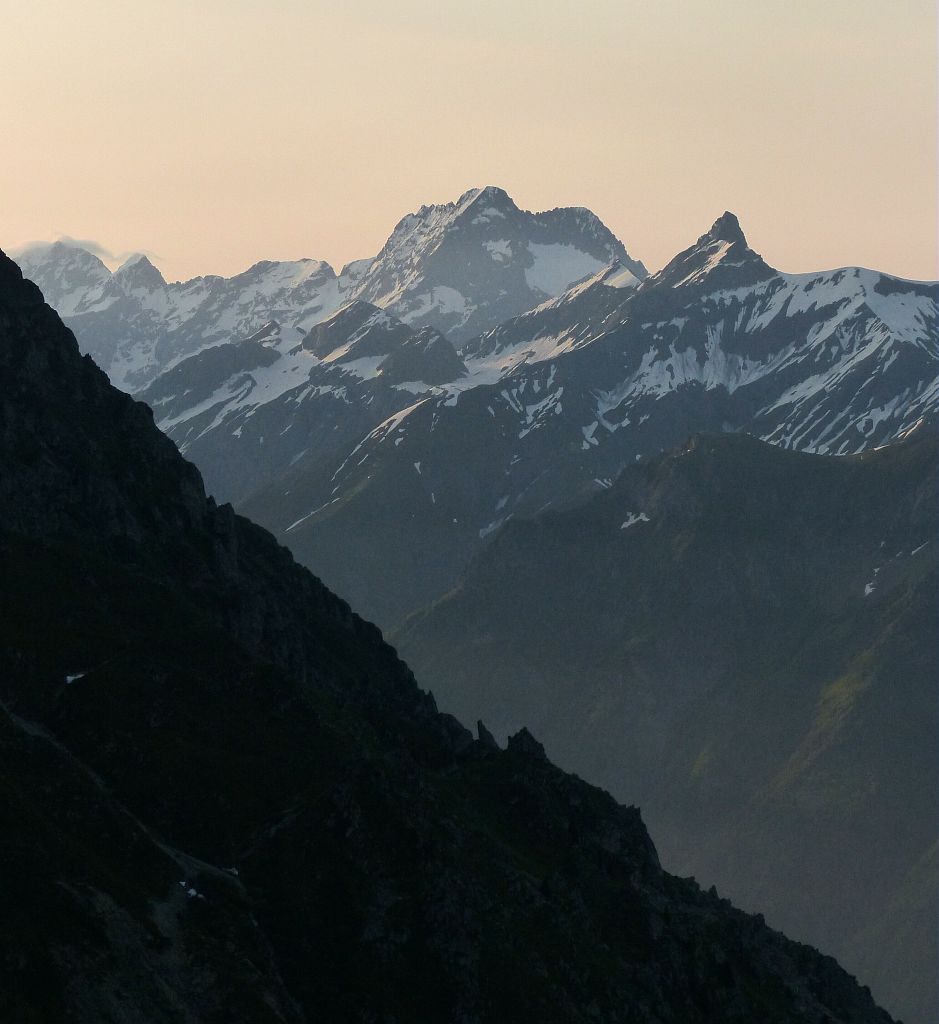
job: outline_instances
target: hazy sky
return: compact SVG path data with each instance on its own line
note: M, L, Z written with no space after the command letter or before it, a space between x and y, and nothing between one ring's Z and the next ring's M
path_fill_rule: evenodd
M920 279L936 277L936 17L934 0L463 0L264 0L0 0L0 248L64 234L97 240L110 251L146 250L169 277L235 272L262 258L322 257L335 264L375 253L400 216L424 203L448 201L475 185L500 184L525 208L590 206L652 270L695 239L726 207L737 213L752 245L779 269L798 271L857 263Z

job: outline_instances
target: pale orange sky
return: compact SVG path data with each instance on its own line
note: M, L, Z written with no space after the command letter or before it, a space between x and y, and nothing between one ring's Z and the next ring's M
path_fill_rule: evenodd
M781 270L800 271L859 264L918 279L937 277L936 13L933 0L513 0L450 3L445 0L266 0L0 0L0 248L66 235L97 240L111 251L147 250L169 278L239 271L259 259L316 256L335 264L375 253L399 217L425 203L448 201L473 185L500 184L525 208L590 206L652 271L693 240L727 207L737 213L753 247Z

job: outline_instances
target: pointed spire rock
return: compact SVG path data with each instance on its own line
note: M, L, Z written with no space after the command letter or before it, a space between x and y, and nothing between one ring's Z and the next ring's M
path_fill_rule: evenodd
M747 246L747 240L740 226L737 216L729 211L725 211L714 223L708 233L712 239L734 243L739 242Z
M712 225L708 232L700 236L694 244L680 253L664 268L645 283L648 288L661 286L678 287L741 287L772 276L776 273L759 255L751 249L735 214L726 210Z
M493 735L485 725L482 720L477 720L477 734L479 743L484 747L488 749L496 750L500 749L498 743Z

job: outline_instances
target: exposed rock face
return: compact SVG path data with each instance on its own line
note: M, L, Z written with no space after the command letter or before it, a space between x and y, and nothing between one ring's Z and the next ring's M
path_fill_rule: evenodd
M356 299L343 307L326 320L314 326L303 340L302 347L320 358L327 358L342 347L344 358L352 359L380 355L388 355L399 342L413 333L398 319L382 312L376 305Z
M528 740L494 751L437 711L375 628L358 618L259 528L204 498L199 475L154 427L147 409L115 391L12 263L0 255L0 675L0 799L3 935L0 939L0 1009L6 1019L93 1022L374 1020L671 1022L834 1021L887 1024L889 1019L832 960L782 937L712 894L662 871L638 812L553 767Z
M298 341L296 332L271 321L249 338L206 348L161 374L138 396L153 408L159 425L179 444L181 450L207 467L206 482L211 491L240 502L291 473L347 456L363 435L411 405L423 394L432 394L466 374L465 366L449 341L431 327L417 331L369 302L353 301L319 323Z
M507 748L524 755L547 760L544 746L534 738L526 727L522 727L517 734L508 737Z
M436 386L448 384L465 375L466 366L449 341L433 327L428 326L423 328L392 351L380 365L379 370L385 380L392 384L402 384L406 382L416 382Z

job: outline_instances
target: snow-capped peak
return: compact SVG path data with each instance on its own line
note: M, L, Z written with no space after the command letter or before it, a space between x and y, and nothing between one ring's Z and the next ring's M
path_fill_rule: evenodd
M111 272L98 256L72 241L61 240L50 244L37 244L21 252L17 259L24 273L40 287L46 300L64 317L95 309L100 309L108 300L106 295L111 279Z
M138 253L131 256L120 265L113 275L113 279L127 290L134 290L140 288L150 291L167 286L164 277L145 254Z
M114 272L116 274L129 272L133 268L138 265L147 266L154 266L145 254L141 252L137 252L132 254L124 260Z
M457 346L565 291L618 259L637 277L645 277L643 265L631 260L621 242L587 209L576 207L534 213L520 209L504 189L491 185L466 190L455 202L425 207L401 219L353 294L390 311L414 329L428 324L444 331Z
M489 185L479 188L471 189L464 193L456 202L454 212L454 219L472 210L490 216L504 216L519 213L519 209L506 191L496 186Z
M102 279L110 276L110 271L97 255L77 244L67 241L62 240L51 243L32 246L16 257L21 265L31 266L54 265L60 267L66 266L85 269L96 277Z

